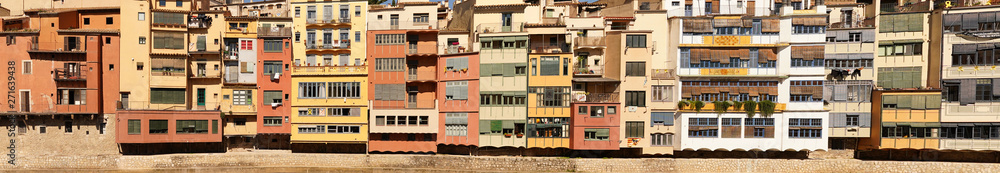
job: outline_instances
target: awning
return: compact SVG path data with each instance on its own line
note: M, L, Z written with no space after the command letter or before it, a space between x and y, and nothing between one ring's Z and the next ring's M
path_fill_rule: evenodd
M882 127L896 127L896 123L883 122L882 125Z

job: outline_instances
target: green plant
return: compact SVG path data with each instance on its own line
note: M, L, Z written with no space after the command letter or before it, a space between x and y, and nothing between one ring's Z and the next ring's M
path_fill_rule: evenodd
M770 117L775 111L776 104L768 100L763 100L765 101L761 101L759 105L761 114L764 117Z
M732 105L734 110L738 111L743 109L743 102L737 101L732 101Z
M680 110L684 109L684 108L689 106L690 105L692 104L688 101L686 100L682 100L677 103L677 109Z
M701 101L697 100L693 102L692 103L693 108L696 112L700 112L705 105L705 103Z
M743 102L743 106L744 110L746 113L748 118L752 118L755 116L757 107L757 102L750 100Z
M713 103L714 107L714 111L720 116L726 112L731 104L729 101L714 101Z

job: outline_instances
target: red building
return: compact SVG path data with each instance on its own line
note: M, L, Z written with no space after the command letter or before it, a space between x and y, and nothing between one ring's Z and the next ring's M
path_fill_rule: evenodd
M291 74L289 70L289 65L292 59L291 36L291 27L282 27L272 26L267 28L261 27L258 31L258 63L257 69L260 74L257 79L258 95L262 97L256 104L258 104L257 115L257 147L271 149L289 149L291 126L289 119L291 111L291 106L288 99L291 92ZM275 19L261 19L261 21L277 20L279 22L284 22L291 23L291 18L279 18Z
M572 119L570 139L570 149L577 150L619 150L619 140L620 107L620 103L596 102L574 102L570 104L573 111L572 115Z
M438 88L437 100L440 107L439 119L441 120L438 130L438 144L444 147L468 148L470 146L479 146L479 77L480 73L479 52L466 52L467 49L471 50L468 43L468 31L442 31L438 39L445 40L439 46L440 57L437 65L440 69L437 74Z

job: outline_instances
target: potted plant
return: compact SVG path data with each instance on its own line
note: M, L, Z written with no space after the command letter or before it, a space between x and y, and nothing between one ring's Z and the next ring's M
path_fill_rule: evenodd
M732 106L735 111L739 111L742 110L743 106L743 102L737 101L730 101L732 102Z
M518 133L517 136L518 138L522 138L524 135L524 133L522 132L520 133Z
M744 110L747 114L748 119L749 118L753 118L755 116L757 107L757 102L750 100L743 102L743 106Z
M506 137L510 137L513 135L510 133L504 133L504 136Z
M678 110L682 110L684 109L691 104L689 101L685 100L682 100L677 103L677 108Z
M730 105L729 101L714 101L713 103L714 107L714 111L720 116L724 113L727 112L728 108Z
M695 100L697 101L692 102L692 105L694 109L696 112L700 112L705 105L705 103L699 100Z
M768 100L763 100L765 101L761 101L759 105L761 107L759 108L762 116L766 117L770 117L775 111L776 104Z

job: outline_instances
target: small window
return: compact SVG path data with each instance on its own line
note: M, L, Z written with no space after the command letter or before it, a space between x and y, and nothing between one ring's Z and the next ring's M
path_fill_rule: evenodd
M114 23L113 21L113 17L106 17L106 24L110 25Z
M145 19L145 12L139 12L138 15L138 21L144 21Z
M139 37L139 44L146 44L146 37Z
M31 74L32 72L32 61L28 60L24 60L26 61L22 61L23 68L22 69L22 74Z
M84 18L83 23L85 25L90 25L90 18Z
M176 3L176 7L182 7L183 5L183 0L177 0Z
M111 38L110 37L106 37L105 40L105 44L111 44Z

